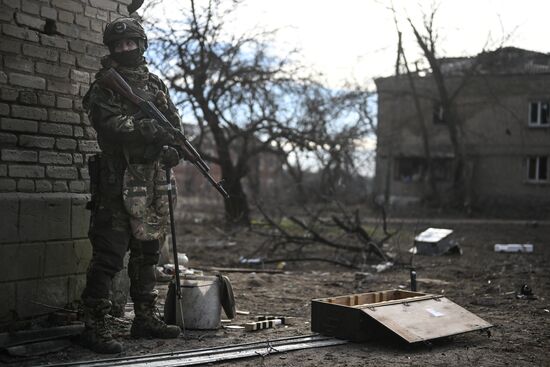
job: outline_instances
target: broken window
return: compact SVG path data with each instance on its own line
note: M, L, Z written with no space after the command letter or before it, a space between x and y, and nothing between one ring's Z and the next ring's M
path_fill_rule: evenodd
M427 172L427 160L422 157L403 157L397 159L396 172L395 170L394 179L403 182L419 182L423 180ZM434 158L432 161L432 172L436 181L445 181L450 179L451 173L452 159L446 158Z
M529 181L538 182L548 182L548 156L534 156L527 159L527 173Z
M406 182L417 182L421 181L424 175L425 167L426 165L425 158L415 157L405 157L397 159L397 164L394 178L399 181Z
M444 116L444 110L442 105L438 102L434 102L433 107L433 114L432 112L433 119L433 123L436 124L443 124L445 123Z
M547 101L532 101L529 105L529 126L550 126L550 103Z

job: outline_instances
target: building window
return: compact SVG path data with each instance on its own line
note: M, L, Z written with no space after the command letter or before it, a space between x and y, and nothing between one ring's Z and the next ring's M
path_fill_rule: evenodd
M410 182L418 182L422 180L424 175L425 165L425 159L418 157L404 157L402 158L398 158L397 165L394 178L399 181L407 183Z
M527 158L527 175L528 181L533 182L548 182L548 156L535 156Z
M412 182L419 182L424 180L427 173L427 160L422 157L404 157L397 159L397 164L394 176L394 179L405 183ZM432 172L436 181L446 181L450 179L451 173L452 159L444 158L432 158Z
M529 105L529 126L547 127L550 126L550 103L547 101L532 101Z

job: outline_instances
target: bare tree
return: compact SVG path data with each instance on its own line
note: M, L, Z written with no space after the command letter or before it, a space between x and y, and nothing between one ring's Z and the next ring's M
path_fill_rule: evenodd
M270 153L280 155L290 168L291 162L287 160L289 151L324 150L334 154L347 151L352 134L357 139L366 129L350 129L348 134L342 138L334 138L347 127L344 123L337 127L333 118L344 116L343 107L350 99L304 77L300 78L300 67L290 61L290 57L282 58L271 53L268 32L239 36L230 35L225 32L225 22L240 2L234 1L229 9L222 8L221 2L212 0L200 8L191 0L189 8L182 10L183 20L166 25L152 26L156 35L152 42L152 52L156 57L155 64L171 90L176 93L178 105L183 112L194 117L200 131L194 142L204 159L219 165L226 189L231 197L224 202L226 217L229 224L249 224L249 214L247 198L242 179L248 175L251 159L260 154ZM342 143L329 145L335 139Z
M425 60L429 66L428 75L435 88L435 95L423 95L416 85L418 79L418 70L411 71L401 40L401 32L398 25L396 11L393 7L389 8L393 13L399 40L398 45L398 54L396 64L396 73L400 71L400 66L404 66L414 103L421 135L426 163L427 179L431 198L437 203L441 203L434 175L434 162L430 138L430 133L421 103L421 99L428 98L436 102L439 107L439 112L446 126L453 152L453 195L452 202L465 206L468 211L471 204L471 180L472 168L464 144L464 133L463 128L465 116L459 105L458 98L461 92L477 73L484 52L470 59L467 66L455 75L447 75L444 71L443 60L438 54L438 40L435 22L438 8L434 6L429 13L425 15L421 26L416 25L411 18L407 18L408 24Z

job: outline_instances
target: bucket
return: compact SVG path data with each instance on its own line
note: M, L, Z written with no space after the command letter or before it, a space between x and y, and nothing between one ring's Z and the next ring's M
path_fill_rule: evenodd
M185 275L181 277L181 285L184 325L186 329L218 329L221 324L221 285L219 277L212 276ZM176 295L175 285L171 283L165 307L165 320L168 322L170 318L174 319L175 323L181 327L184 327L181 321L180 304ZM176 303L174 308L172 302Z

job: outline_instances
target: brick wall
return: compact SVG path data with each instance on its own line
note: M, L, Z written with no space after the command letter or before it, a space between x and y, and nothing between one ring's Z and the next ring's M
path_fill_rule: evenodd
M84 281L84 273L91 255L91 248L87 239L88 213L85 209L88 187L87 157L98 149L95 134L82 108L81 98L85 94L106 50L102 43L102 32L107 22L121 15L127 15L127 6L132 0L0 0L0 259L0 320L0 324L48 312L40 303L55 306L63 306L79 298Z

